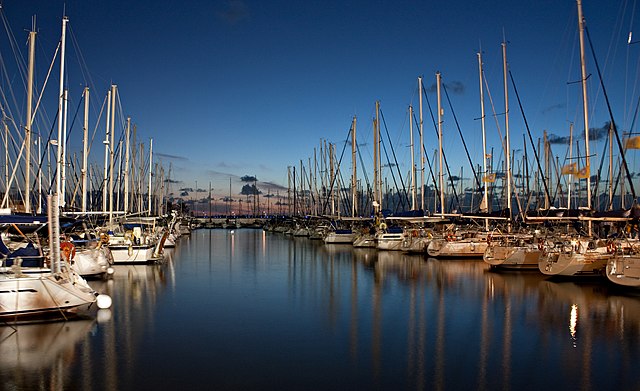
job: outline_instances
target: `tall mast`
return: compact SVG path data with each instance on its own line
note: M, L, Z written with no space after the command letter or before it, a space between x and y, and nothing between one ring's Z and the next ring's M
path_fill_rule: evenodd
M27 104L25 130L25 141L26 147L25 164L25 213L31 213L31 190L30 186L31 166L31 145L32 111L34 69L35 63L35 41L36 37L35 24L35 17L34 15L32 29L29 34L29 57L28 74L27 97Z
M109 123L111 107L111 90L109 90L107 94L107 101L106 122L105 139L103 143L105 147L104 162L103 190L103 213L107 213L108 181L108 171L110 143L110 128Z
M56 205L64 206L64 203L60 199L62 191L61 174L63 164L64 166L63 155L63 115L64 93L64 77L65 55L66 31L66 27L68 19L65 15L62 19L62 31L60 45L61 49L60 56L60 67L59 90L58 115L57 161L58 167L56 174L56 190L58 199L58 203Z
M329 153L330 175L330 186L331 208L331 216L335 215L336 211L335 204L335 191L334 186L335 188L334 182L335 178L334 163L334 144L329 143ZM296 199L295 198L296 194L295 177L295 166L293 173L294 177L294 214L295 212L295 203Z
M68 89L65 89L63 95L63 123L62 152L62 156L61 160L62 164L60 167L61 171L61 187L62 191L61 198L61 202L60 206L66 206L66 174L67 146L67 130L68 108Z
M571 209L571 186L573 178L572 174L570 177L569 175L569 180L567 186L567 209ZM572 162L572 158L573 158L572 154L573 132L573 123L570 124L569 146L569 162Z
M112 83L111 88L111 113L109 121L110 125L110 138L109 161L109 185L108 189L109 195L109 219L111 223L113 211L114 185L114 177L115 133L115 123L116 101L116 85Z
M357 187L356 189L357 181L357 176L356 153L356 116L354 116L352 122L352 182L351 186L352 198L352 207L351 216L355 217L357 213L357 209L356 205L357 201Z
M511 157L509 125L509 110L508 93L507 70L506 43L504 40L502 44L503 63L504 87L505 109L505 128L506 138L504 150L505 150L506 176L507 201L508 217L509 221L511 221L512 211L511 199L512 194L511 185ZM509 229L510 231L510 224Z
M125 156L124 179L124 214L128 213L129 207L129 182L130 154L130 137L131 119L129 116L127 119L127 124L125 136Z
M423 114L422 91L423 90L422 83L422 76L418 77L419 93L419 131L420 143L419 147L420 155L420 167L421 177L420 184L421 204L421 208L424 212L425 208L424 200L425 201L424 191L425 189L424 185L425 165L425 159L423 127Z
M151 204L152 196L151 192L152 186L152 171L153 143L153 138L150 139L149 156L149 169L148 190L148 214L151 215Z
M38 214L42 213L42 169L40 168L37 173L38 173L38 205L37 212ZM37 144L38 142L38 156L42 156L41 150L42 146L42 140L40 135L38 135Z
M443 148L442 121L442 112L443 114L441 103L441 76L440 72L436 72L437 101L438 109L438 131L439 153L439 176L440 196L441 216L444 217L445 208L444 185Z
M587 89L587 82L586 63L584 49L584 28L585 22L582 10L582 5L581 0L577 0L580 48L581 69L583 104L583 110L585 138L585 165L587 192L587 208L591 210L591 194L590 171L590 160L589 137L589 123L588 112ZM592 225L590 220L588 223L588 234L591 235L592 231Z
M88 132L89 110L89 87L85 87L84 92L84 111L83 134L83 156L81 173L82 187L82 212L87 212L87 182L88 148Z
M411 105L409 107L409 114L410 136L411 162L411 188L410 186L411 194L411 209L415 211L417 201L416 190L417 186L416 179L415 154L414 140L413 129L413 109Z
M484 209L489 212L488 191L487 162L486 143L485 120L485 114L483 84L483 68L481 51L476 54L478 58L479 76L480 102L481 110L481 114L482 146L483 156L482 160L483 166L483 171L485 178L483 181L484 189L483 194L481 211ZM488 219L485 219L485 229L489 230L489 223Z
M377 208L380 212L383 206L382 199L382 174L381 170L380 129L380 121L379 117L380 107L380 102L376 100L375 107L376 113L374 128L374 156L375 166L374 170L375 192L375 197L378 204Z

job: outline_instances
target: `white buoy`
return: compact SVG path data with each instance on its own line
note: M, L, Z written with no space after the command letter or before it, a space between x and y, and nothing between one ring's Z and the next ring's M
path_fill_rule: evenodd
M236 232L233 230L231 230L230 233L233 234Z
M112 304L112 300L110 296L105 294L99 294L96 299L97 304L99 309L106 309L110 308Z
M110 309L100 309L97 311L97 315L96 319L98 323L106 323L111 320L112 316L112 313Z
M115 271L114 268L110 267L107 268L107 273L109 276L113 275Z

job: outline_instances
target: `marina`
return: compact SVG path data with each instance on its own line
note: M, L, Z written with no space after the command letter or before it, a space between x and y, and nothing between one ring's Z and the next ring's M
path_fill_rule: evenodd
M112 280L90 281L93 288L111 295L113 307L88 320L2 327L0 372L5 389L22 389L217 389L519 389L563 388L636 390L639 364L640 301L637 293L617 290L612 284L550 280L539 273L498 273L479 259L441 260L399 252L332 244L255 229L198 229L180 239L175 249L166 250L164 263L148 265L116 265Z
M640 212L637 152L640 148L636 119L640 108L632 0L620 0L620 7L580 0L559 1L550 13L546 4L510 4L504 17L495 4L471 7L355 2L336 7L226 0L179 9L173 2L71 4L0 4L0 124L0 388L12 390L156 390L160 389L269 390L461 390L528 389L638 390L640 367ZM501 39L488 33L507 22L517 33L501 27ZM390 22L382 33L371 29L379 21Z

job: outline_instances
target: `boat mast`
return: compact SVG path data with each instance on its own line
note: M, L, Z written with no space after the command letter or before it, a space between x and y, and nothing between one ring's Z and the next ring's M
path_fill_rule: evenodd
M486 209L487 213L489 211L488 194L488 183L486 143L485 122L485 114L483 84L483 68L481 51L477 53L479 72L480 102L481 110L481 126L482 134L483 168L484 178L483 182L484 188L481 210ZM489 220L485 218L485 229L489 231Z
M110 138L110 129L109 122L111 107L111 90L109 90L107 94L106 128L105 135L105 139L103 143L105 147L104 160L103 190L103 212L105 215L107 211L108 183L108 166L109 160Z
M127 124L125 136L125 157L124 180L124 210L125 216L128 212L129 208L129 182L130 154L130 135L131 119L129 116L127 119Z
M571 209L571 192L573 177L573 175L569 175L569 180L567 186L567 209ZM569 146L569 162L572 162L572 154L573 132L573 123L570 124Z
M153 143L153 138L150 138L149 157L149 169L148 190L148 215L151 215L152 197L152 171ZM196 193L197 191L197 185L196 187Z
M113 215L114 181L114 177L115 137L115 123L116 101L116 97L117 87L114 83L111 86L111 106L110 119L108 119L110 126L110 138L109 161L109 184L108 188L109 194L109 220L111 224Z
M411 160L411 196L412 198L411 209L414 210L416 209L417 197L416 191L417 187L416 180L415 152L414 142L413 127L413 109L411 105L409 107L409 114L410 136Z
M334 162L334 144L330 143L329 142L329 146L328 153L329 151L330 183L331 213L332 216L334 216L336 212L335 203L335 192L334 188L335 172L334 167L335 169ZM293 167L294 183L294 215L296 212L295 206L296 200L295 169L295 166Z
M83 134L83 156L81 173L82 189L82 198L81 202L82 206L82 212L87 212L87 175L88 153L88 132L89 110L89 87L85 87L84 92L84 111Z
M30 186L31 166L31 139L32 117L33 84L35 60L35 41L36 37L35 24L35 15L33 18L32 29L29 34L29 55L28 74L27 97L26 122L25 127L25 142L26 146L25 163L25 213L31 213L31 190Z
M589 123L588 112L587 89L587 85L586 62L584 50L584 28L585 22L582 10L582 4L581 0L577 0L580 48L581 72L581 78L583 101L583 113L585 132L585 167L584 169L586 173L587 208L591 210L590 156L589 141ZM590 236L592 232L592 225L590 220L588 223L588 232Z
M67 137L67 130L68 108L68 89L65 89L63 95L63 126L62 151L61 168L61 186L62 192L61 197L61 205L62 207L66 206L66 175Z
M580 42L581 79L583 100L583 113L585 132L585 168L584 168L586 175L587 208L591 210L591 192L590 169L589 129L588 107L587 94L587 85L586 62L584 48L584 28L585 22L582 10L582 4L581 0L576 0L577 4L578 12L579 38ZM588 221L588 234L592 235L592 225L591 221Z
M444 183L443 159L442 120L442 114L443 112L441 104L441 75L439 71L436 74L437 102L438 108L438 132L439 154L439 177L440 195L441 217L444 218L445 208Z
M379 111L380 105L379 101L375 101L375 105L374 134L374 195L375 193L374 202L374 207L377 209L376 212L382 210L382 190L381 167L381 163L380 138L380 134Z
M425 211L424 181L425 169L425 157L423 132L423 101L422 94L423 90L422 81L422 76L418 77L419 95L419 130L420 144L419 148L420 154L420 164L421 178L420 183L421 205L421 209Z
M356 201L357 203L357 187L356 189L357 181L357 176L356 153L356 116L354 116L352 122L352 184L351 188L352 194L352 207L351 216L355 217L358 211L357 210Z
M504 40L502 43L503 64L504 86L505 110L505 122L506 144L504 148L505 152L506 174L506 179L507 183L506 187L507 191L507 199L508 219L509 223L508 228L510 232L511 226L512 209L511 200L512 196L511 185L511 164L510 143L509 120L509 108L508 93L507 70L506 43Z
M58 168L56 172L56 189L58 200L57 206L58 205L64 206L64 200L60 200L62 189L61 172L64 164L63 157L63 115L64 93L64 77L65 55L66 27L68 20L67 16L63 16L62 21L62 30L60 47L61 45L60 60L59 96L58 109L58 121L57 154L57 160Z

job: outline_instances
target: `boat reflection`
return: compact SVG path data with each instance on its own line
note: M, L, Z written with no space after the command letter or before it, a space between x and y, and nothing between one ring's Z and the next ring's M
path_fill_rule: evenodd
M76 347L89 333L95 327L95 320L86 320L17 325L12 327L8 326L0 327L0 373L3 389L69 389L70 385L67 381L67 376L61 376L58 372L81 362L83 358L78 355Z

